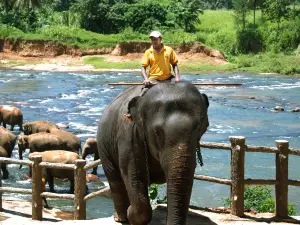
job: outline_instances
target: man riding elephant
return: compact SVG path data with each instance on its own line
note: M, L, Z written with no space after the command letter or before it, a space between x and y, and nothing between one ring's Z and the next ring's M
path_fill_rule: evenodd
M209 104L207 96L200 93L196 87L188 82L180 82L176 83L164 82L154 86L146 92L144 96L139 96L141 86L130 87L115 99L105 110L98 126L97 141L99 154L105 174L108 180L113 198L115 211L114 215L116 222L122 222L128 219L131 224L138 225L146 225L151 221L152 211L148 195L148 186L153 183L167 183L168 214L167 219L167 225L185 225L187 221L188 208L194 179L194 174L196 163L196 151L200 139L209 125L207 112ZM132 123L125 119L122 113L129 107L132 118Z

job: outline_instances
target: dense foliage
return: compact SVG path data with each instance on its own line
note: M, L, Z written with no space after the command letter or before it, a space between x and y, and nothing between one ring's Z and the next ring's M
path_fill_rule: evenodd
M87 48L92 48L104 46L111 46L120 41L137 40L148 40L147 35L151 30L158 29L164 33L164 42L171 43L201 42L220 51L231 61L231 57L236 55L263 52L271 52L276 53L283 52L290 55L295 55L300 43L300 0L282 0L278 1L268 0L140 0L55 0L51 1L43 0L0 0L0 37L31 39L39 39L56 40L66 44ZM205 9L233 9L214 11Z
M270 212L274 213L275 211L275 201L272 195L272 190L269 188L265 186L256 186L252 187L247 187L245 188L244 197L244 208L247 209L252 209L258 212L264 213L265 212ZM295 215L296 211L295 205L289 203L288 208L288 214L291 215ZM231 201L229 200L231 199L223 199L224 203L226 206L230 206Z

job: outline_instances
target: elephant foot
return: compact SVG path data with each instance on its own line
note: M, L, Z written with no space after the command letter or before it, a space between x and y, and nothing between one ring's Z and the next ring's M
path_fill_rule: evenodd
M118 216L117 212L114 212L114 218L115 222L122 223L129 223L128 219L125 215L125 217Z
M128 223L129 225L129 222L127 218L125 219L121 219L117 217L114 216L114 221L120 223L126 223L127 224Z

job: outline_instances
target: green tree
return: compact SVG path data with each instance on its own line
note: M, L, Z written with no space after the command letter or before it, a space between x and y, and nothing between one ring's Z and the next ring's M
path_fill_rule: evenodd
M31 11L34 11L35 8L37 8L41 7L42 3L42 0L16 0L15 4L16 6L21 8L25 8L27 13L27 32L30 31L30 23L31 25L30 18L31 14L30 16Z
M239 26L240 22L242 25L242 31L244 31L246 26L246 17L249 10L249 1L247 0L233 0L233 6L235 13L235 19L238 26Z
M166 23L167 11L165 7L153 1L143 1L138 3L131 5L130 6L127 13L125 15L126 19L128 22L128 26L132 27L134 31L138 31L144 33L148 33L152 30L157 29L163 26L165 26Z
M76 1L72 6L71 12L76 12L79 14L80 18L80 23L82 28L95 32L106 34L115 32L115 28L111 22L108 18L108 14L110 10L110 9L113 5L115 3L109 0L76 0Z
M275 0L277 1L271 0L265 0L264 5L264 12L266 16L267 19L274 22L277 22L277 32L279 32L280 25L281 19L286 18L288 17L290 8L289 9L290 1L291 0Z
M201 6L202 2L199 0L172 0L169 7L170 12L174 14L175 20L179 27L183 28L185 32L193 32L196 30L195 25L200 23L199 14L204 12L201 10Z

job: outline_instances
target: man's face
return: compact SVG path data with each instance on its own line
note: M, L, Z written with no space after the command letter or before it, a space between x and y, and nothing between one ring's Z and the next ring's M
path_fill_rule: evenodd
M162 38L161 37L155 38L157 37L151 37L151 41L154 48L156 47L160 47Z

